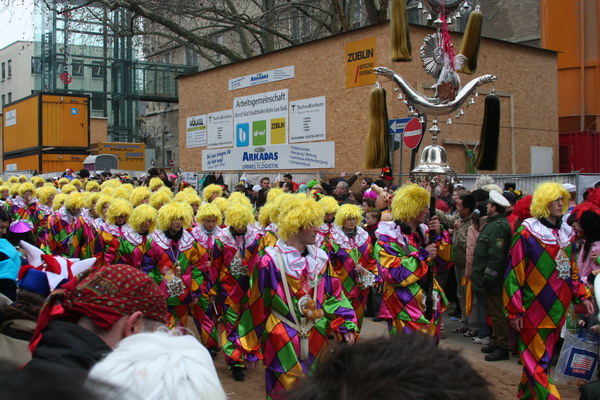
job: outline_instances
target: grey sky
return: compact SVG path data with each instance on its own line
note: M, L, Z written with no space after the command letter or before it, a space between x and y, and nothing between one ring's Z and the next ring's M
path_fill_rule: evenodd
M33 17L34 11L33 0L0 0L0 49L18 40L33 40L34 30L34 21Z

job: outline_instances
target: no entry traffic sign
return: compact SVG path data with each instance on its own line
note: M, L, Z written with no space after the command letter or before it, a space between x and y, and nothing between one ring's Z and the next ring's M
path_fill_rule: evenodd
M422 137L422 124L419 119L415 117L416 118L411 118L411 120L407 122L404 128L403 138L405 146L410 149L414 149L420 144Z

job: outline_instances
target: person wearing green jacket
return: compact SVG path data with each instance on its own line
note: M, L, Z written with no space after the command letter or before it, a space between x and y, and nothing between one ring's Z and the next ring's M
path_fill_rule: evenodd
M477 240L474 255L472 279L473 290L485 293L486 305L492 322L493 334L492 339L489 345L482 347L481 351L486 354L485 361L496 361L509 359L508 342L508 323L503 302L502 294L507 257L511 242L511 228L505 215L505 210L510 204L502 195L495 191L491 191L487 209L488 222L482 230Z

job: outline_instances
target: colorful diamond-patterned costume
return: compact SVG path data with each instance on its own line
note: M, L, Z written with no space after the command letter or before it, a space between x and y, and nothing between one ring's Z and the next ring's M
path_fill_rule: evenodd
M240 314L247 306L250 287L250 279L260 260L258 249L260 241L260 235L250 224L243 235L233 235L230 227L222 229L218 234L213 251L214 263L208 275L208 295L216 297L216 304L224 325L224 330L221 343L227 364L230 368L244 366L243 353L233 344L238 337L237 319Z
M120 225L120 226L113 224L105 224L99 231L94 244L95 247L93 256L96 257L97 261L96 266L103 265L120 264L116 259L120 244L120 240L124 233L132 229L126 224Z
M140 268L145 254L147 250L147 242L150 235L143 235L137 232L130 227L119 239L119 245L114 256L109 256L110 259L114 259L113 264L125 264Z
M278 239L277 233L278 229L277 225L275 223L271 223L266 227L262 233L259 248L259 253L261 257L264 255L265 248L274 246Z
M318 361L325 353L328 332L344 333L358 330L355 314L350 303L343 293L342 284L336 276L332 274L326 253L314 246L307 246L308 251L305 256L279 239L275 247L269 247L254 275L249 308L241 315L239 331L239 344L248 354L248 361L262 357L265 368L266 391L268 399L280 398L293 386L297 379L313 371ZM310 298L316 302L316 310L323 309L324 317L316 320L308 330L306 339L302 339L302 335L294 326L295 319L287 299L281 271L283 267L286 271L285 276L294 312L299 322L304 315L300 311L303 302ZM278 261L277 250L284 266Z
M203 277L198 264L206 250L200 247L188 231L182 229L181 236L178 240L169 238L164 231L157 229L151 236L147 243L147 250L142 259L141 269L158 283L167 297L167 305L171 314L170 327L178 326L187 327L188 310L195 298L200 296L203 282Z
M39 208L39 204L36 199L32 199L28 205L26 202L21 196L17 196L10 207L9 212L14 221L21 219L31 222L33 226L33 234L39 238L40 234L40 229L43 233L41 237L45 237L46 225L42 224L47 222Z
M47 242L48 226L48 221L50 216L54 214L53 209L49 206L42 204L38 204L39 220L39 225L37 233L37 241L36 245L40 248L45 247Z
M49 217L48 222L48 229L47 242L44 251L48 254L63 256L69 258L84 258L88 243L87 240L90 234L84 220L81 216L74 216L63 206L54 214Z
M316 239L316 243L315 243L317 247L324 248L324 244L328 239L330 235L331 230L334 225L333 221L328 223L323 223L319 228Z
M434 279L433 286L433 302L434 306L432 319L428 320L425 316L425 292L428 282L428 272L431 267L435 274L452 267L452 247L448 232L444 231L436 238L435 242L438 246L437 256L432 263L429 259L429 254L425 249L428 243L427 233L428 229L426 225L419 225L420 232L403 233L401 225L391 222L381 221L377 233L379 239L374 247L373 254L378 265L380 274L384 283L383 299L380 309L379 317L387 319L390 334L419 331L429 334L439 340L441 315L448 305L446 297L442 289Z
M509 318L523 317L523 328L520 332L518 346L523 366L523 373L518 392L518 397L524 399L559 399L560 395L548 375L548 371L559 332L565 321L565 314L572 300L577 301L589 296L585 286L579 281L577 268L574 258L572 244L575 234L565 222L557 229L551 229L536 218L531 218L524 221L513 237L512 244L508 259L508 266L504 286L504 299Z
M363 316L370 287L364 285L365 279L372 279L371 286L381 281L375 260L372 256L372 247L369 235L363 228L357 227L355 236L349 236L344 232L342 228L336 225L332 228L330 236L325 245L327 249L329 258L333 269L333 274L335 274L342 284L342 288L347 299L351 302L357 318L359 330L362 325ZM365 273L366 269L370 274Z
M191 234L197 242L205 251L199 261L199 266L203 275L204 279L201 295L197 303L193 305L193 313L196 326L201 337L201 341L204 346L209 349L218 349L218 333L216 327L215 305L210 299L207 288L208 284L208 276L213 265L214 249L216 238L220 231L220 227L216 227L212 232L208 232L201 223L192 229Z

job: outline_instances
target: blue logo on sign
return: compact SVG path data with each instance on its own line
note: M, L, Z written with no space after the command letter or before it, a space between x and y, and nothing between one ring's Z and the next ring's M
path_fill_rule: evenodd
M250 142L250 128L249 123L242 123L236 125L236 147L248 147Z
M78 108L74 108L76 107L72 108L71 109L71 114L73 115L77 115L78 113Z

